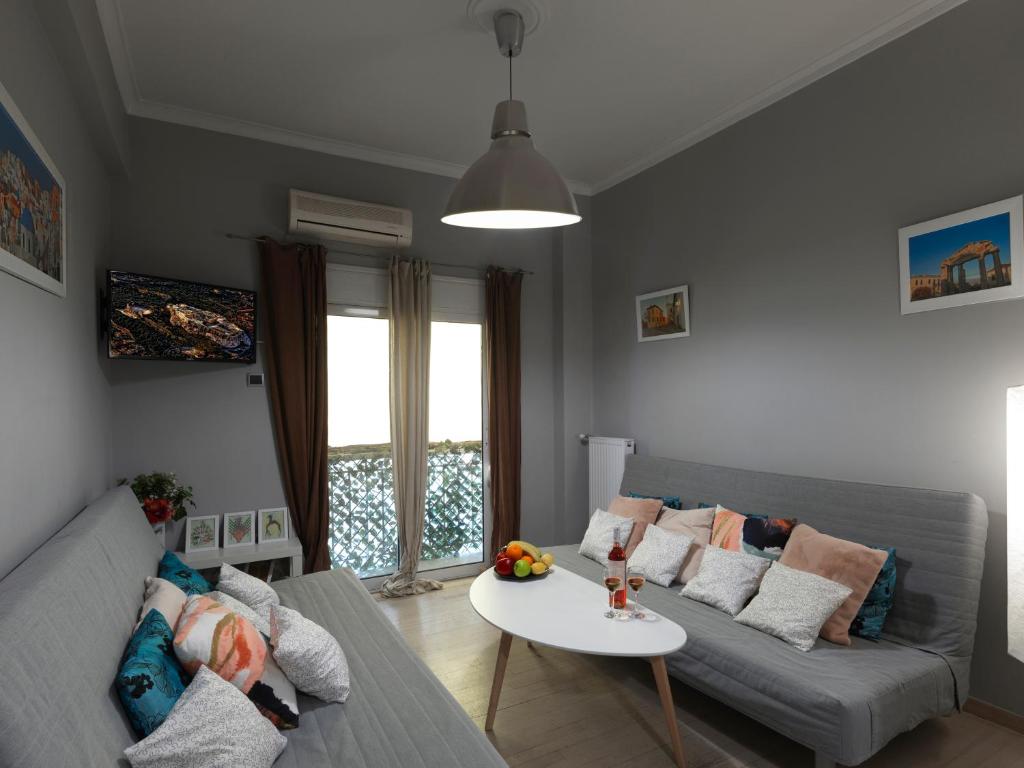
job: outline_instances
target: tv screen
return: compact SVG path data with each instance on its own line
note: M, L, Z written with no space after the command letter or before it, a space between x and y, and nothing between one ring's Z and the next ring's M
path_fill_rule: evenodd
M107 334L108 356L113 359L147 359L253 363L256 359L256 294L252 291L111 270L108 274L108 301Z

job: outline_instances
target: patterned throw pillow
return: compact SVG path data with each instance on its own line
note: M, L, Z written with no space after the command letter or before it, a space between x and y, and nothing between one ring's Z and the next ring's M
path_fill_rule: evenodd
M709 547L706 551L697 574L680 592L681 596L709 604L733 616L740 612L749 599L756 593L763 577L771 564L770 560L740 552L735 552L716 547Z
M896 565L895 548L883 548L889 554L852 623L849 630L850 634L873 640L879 640L888 613L893 605L896 582Z
M150 735L125 750L125 756L133 768L224 768L228 766L243 766L247 768L270 768L287 745L287 741L246 699L237 689L206 668L201 667L163 724Z
M244 603L225 593L216 590L209 592L206 596L217 602L251 622L258 631L266 637L270 638L269 608L261 613L257 612Z
M183 562L172 551L167 550L159 563L158 572L158 577L168 581L177 586L187 595L205 594L213 588L200 573Z
M692 544L675 579L685 584L697 574L705 551L710 543L715 508L700 508L689 510L673 510L664 508L655 526L674 533L692 536Z
M206 596L192 596L183 609L174 640L174 650L186 671L194 674L202 666L208 667L243 692L269 720L282 729L298 727L298 712L295 688L274 661L266 640L249 621Z
M115 681L115 686L130 723L140 737L145 737L162 724L189 683L189 678L173 651L174 634L161 612L151 608L131 637L122 657Z
M816 574L791 568L775 561L764 576L757 594L743 610L735 617L735 621L779 638L805 652L812 649L823 625L852 593L849 587Z
M635 492L629 492L628 496L631 498L646 499L660 499L664 507L677 510L682 509L681 497L677 496L662 496L643 494Z
M613 545L614 529L618 527L620 535L620 542L624 545L630 534L634 524L632 519L626 518L598 509L592 515L579 550L579 554L603 564L607 562L607 556Z
M667 588L676 578L693 542L693 537L683 533L675 533L656 526L649 526L642 541L637 547L629 561L630 568L639 570L649 581Z
M711 541L711 546L737 552L741 551L771 560L777 560L781 555L792 531L797 522L795 519L781 518L771 518L755 515L744 515L719 506L714 519Z
M298 611L279 605L270 608L271 639L274 659L297 689L325 701L342 703L348 698L350 687L349 669L347 659L337 640L324 628L301 615Z
M221 565L217 587L220 592L227 594L248 606L262 616L270 617L267 610L270 606L279 604L280 600L275 590L266 582L225 563Z

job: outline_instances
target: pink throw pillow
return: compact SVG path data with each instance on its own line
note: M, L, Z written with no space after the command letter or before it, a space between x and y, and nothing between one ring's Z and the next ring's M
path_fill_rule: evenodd
M633 529L625 546L625 553L627 560L642 540L648 525L655 523L661 510L663 502L661 498L649 499L618 496L609 505L608 512L623 517L634 519Z

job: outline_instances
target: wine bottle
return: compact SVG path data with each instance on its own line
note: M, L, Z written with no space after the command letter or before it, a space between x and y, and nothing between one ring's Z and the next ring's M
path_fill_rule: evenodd
M611 596L613 609L624 610L627 606L626 573L626 561L625 552L621 542L620 529L617 525L613 533L613 545L608 555L608 562L610 573L620 578L621 589L614 591Z

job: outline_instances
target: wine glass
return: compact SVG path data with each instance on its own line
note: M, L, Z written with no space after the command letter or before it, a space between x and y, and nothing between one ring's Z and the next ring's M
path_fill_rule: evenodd
M646 615L642 610L639 600L639 594L646 582L646 578L643 572L635 568L628 568L627 580L628 586L634 590L634 606L632 614L633 618L641 620L645 619Z
M603 582L609 593L609 600L608 609L603 615L607 618L611 619L616 618L617 614L613 607L614 593L621 587L622 581L620 574L612 567L606 566L604 570Z

